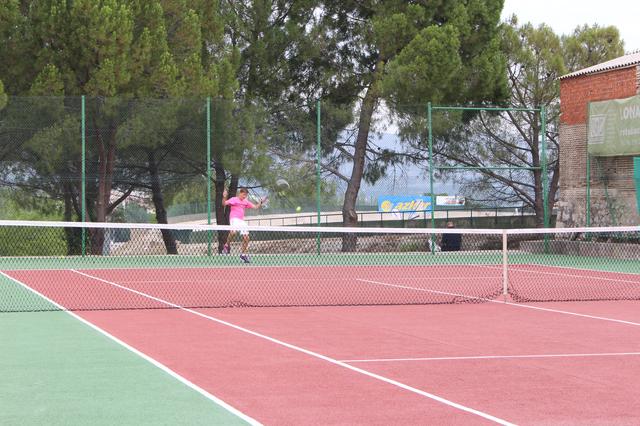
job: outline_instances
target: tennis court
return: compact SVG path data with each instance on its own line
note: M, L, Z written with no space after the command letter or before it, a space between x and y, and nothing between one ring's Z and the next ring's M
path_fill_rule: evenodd
M181 245L176 256L153 254L150 232L161 236L160 226L130 226L130 239L101 253L62 257L53 252L1 258L0 324L5 348L2 352L3 400L9 402L0 417L4 424L159 424L319 424L637 424L640 419L640 386L635 379L640 368L640 264L637 254L638 227L575 231L535 230L322 229L252 229L252 264L242 265L235 254L224 256L208 250L224 227L198 227L191 230L203 237ZM57 231L80 226L68 224L41 226L2 230L23 240L27 231L40 247L51 246ZM427 238L436 241L445 232L463 233L463 251L451 253L425 251ZM341 253L341 243L357 236L356 251Z

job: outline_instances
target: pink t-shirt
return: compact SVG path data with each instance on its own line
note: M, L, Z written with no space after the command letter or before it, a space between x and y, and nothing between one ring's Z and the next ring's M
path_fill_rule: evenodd
M226 201L226 205L231 206L230 213L230 219L236 218L237 219L244 219L245 208L254 208L255 206L250 202L246 199L242 200L237 197L233 197Z

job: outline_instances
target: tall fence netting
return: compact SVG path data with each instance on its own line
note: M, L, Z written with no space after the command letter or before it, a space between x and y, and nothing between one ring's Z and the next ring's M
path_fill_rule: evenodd
M127 223L157 223L226 224L228 212L219 206L225 189L233 196L241 186L250 189L249 201L269 200L262 209L246 212L251 225L316 225L329 226L343 223L353 208L359 227L441 227L451 220L459 227L535 227L537 213L527 206L516 203L512 199L490 202L478 188L465 189L470 182L481 182L477 173L433 170L434 186L430 186L430 163L444 152L442 148L453 136L472 133L468 126L461 130L461 115L433 118L437 149L430 158L427 140L427 120L425 106L397 107L393 113L386 109L374 117L364 150L362 176L354 175L359 133L354 113L326 102L261 106L222 99L146 99L79 97L12 97L0 114L0 215L2 219ZM77 234L73 251L99 250L103 243ZM465 203L436 202L440 198L466 199ZM354 205L350 207L350 183L352 192L357 188Z

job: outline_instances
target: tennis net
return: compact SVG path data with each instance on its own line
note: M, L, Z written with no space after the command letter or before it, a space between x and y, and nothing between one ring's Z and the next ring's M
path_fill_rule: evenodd
M273 306L306 306L477 303L505 299L518 302L640 299L640 227L496 230L482 229L290 227L249 227L248 263L241 259L242 235L236 235L228 255L223 249L230 227L221 225L172 225L54 222L0 221L0 312L173 308L213 308Z

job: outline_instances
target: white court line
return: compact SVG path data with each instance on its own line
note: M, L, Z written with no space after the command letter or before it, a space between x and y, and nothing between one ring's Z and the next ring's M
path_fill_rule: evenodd
M159 283L157 284L178 283L194 284L199 283L210 284L212 279L186 280L148 280L117 280L121 283L132 284ZM425 277L421 276L411 277L402 276L403 280L437 281L441 282L444 280L459 281L467 281L471 278L467 277ZM353 281L353 277L329 277L325 278L319 277L313 277L313 282L322 281L332 281L330 282L347 281L349 282ZM300 283L300 278L277 278L277 282L289 282ZM252 278L251 283L260 282L273 283L274 279L270 278L256 279ZM478 278L485 278L502 279L502 275L486 275Z
M497 355L475 356L441 357L406 358L391 358L369 359L357 359L339 360L348 363L386 362L417 361L438 361L461 360L505 359L550 358L590 357L612 357L635 356L640 355L640 352L622 352L618 353L585 353L563 354L549 354L527 355Z
M484 412L477 410L410 386L405 384L351 365L332 358L260 333L226 321L202 313L147 294L98 277L93 276L71 268L71 271L89 278L109 284L122 289L145 297L209 320L232 328L265 340L325 361L344 368L367 376L420 395L465 412L470 413L502 425L516 426L512 423Z
M46 296L22 282L8 275L4 272L0 270L1 275L30 291L62 310L74 318L102 334L133 353L139 356L158 368L176 379L218 405L252 425L261 425L261 423L240 411L182 376L148 355L131 346L92 323L72 312L67 310L61 305Z
M604 281L608 281L624 283L629 283L636 284L640 285L640 280L628 280L612 278L601 277L592 275L576 275L567 273L544 271L535 270L527 269L521 269L517 267L519 265L513 265L510 267L510 271L522 272L540 274L559 276L563 277L580 278L585 278ZM596 272L611 273L615 273L617 272L603 271L598 271ZM539 265L542 267L548 267L550 266L544 265ZM558 266L551 265L552 268L556 268ZM634 275L635 274L629 273L624 274Z
M574 266L556 265L551 264L535 263L519 263L515 262L509 264L510 267L514 266L515 267L521 266L542 267L552 269L560 269L564 270L566 269L574 271L590 272L612 273L617 274L634 275L636 276L640 274L637 272L630 272L618 271L604 270L592 269L581 267ZM494 265L486 265L489 266L496 266Z
M498 303L503 305L507 305L520 308L537 310L587 318L625 324L627 325L640 326L640 323L604 317L577 313L573 312L535 306L518 303L513 303L508 301L489 299L480 297L476 297L462 294L446 292L428 289L424 289L403 285L399 285L377 281L368 280L357 278L355 280L388 287L398 288L431 293L464 298L493 303Z

